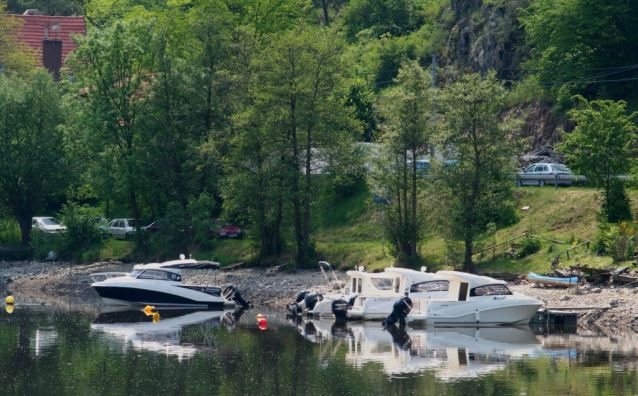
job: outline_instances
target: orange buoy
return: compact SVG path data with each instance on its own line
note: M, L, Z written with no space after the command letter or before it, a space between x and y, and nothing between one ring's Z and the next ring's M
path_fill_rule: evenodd
M148 316L153 315L153 314L152 310L156 308L153 306L147 305L143 310L144 313Z
M160 317L160 316L159 312L155 312L154 314L153 312L153 322L155 323L159 323Z

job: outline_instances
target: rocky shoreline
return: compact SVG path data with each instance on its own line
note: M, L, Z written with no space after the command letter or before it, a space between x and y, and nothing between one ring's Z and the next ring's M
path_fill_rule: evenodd
M511 286L512 290L534 297L545 302L548 308L577 308L579 313L579 325L593 325L610 328L629 328L638 332L638 288L609 285L582 285L577 289L570 289L559 287L540 287L523 281ZM74 296L88 298L98 296L90 286L92 282L90 274L98 272L130 272L133 265L115 261L99 262L74 266L69 268L68 264L32 261L0 262L0 290L2 295L27 291L38 292L50 297ZM184 284L214 284L220 286L235 285L245 298L260 307L284 308L285 304L292 301L301 290L320 290L322 277L319 270L300 270L290 273L276 267L263 268L259 267L247 268L242 267L232 270L212 271L183 271ZM345 272L336 271L337 280L329 283L324 279L323 287L337 290L344 285L348 277Z

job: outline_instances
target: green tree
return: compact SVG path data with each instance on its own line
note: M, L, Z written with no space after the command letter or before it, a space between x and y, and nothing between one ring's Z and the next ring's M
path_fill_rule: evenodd
M148 138L139 122L144 107L148 103L147 96L148 86L152 83L155 60L151 45L153 24L135 20L130 22L119 22L103 30L90 30L86 36L77 37L78 47L69 61L75 71L78 90L76 97L82 103L83 109L79 114L82 118L85 127L76 138L82 139L86 148L92 153L101 171L95 172L109 184L114 186L114 190L127 197L130 209L139 229L140 226L140 209L138 199L144 184L142 168L147 151Z
M343 157L342 153L351 151L351 144L359 131L359 124L355 119L353 109L345 105L343 98L347 90L343 80L342 71L346 68L342 61L343 43L330 31L302 26L297 29L280 35L264 48L254 66L257 70L256 81L259 89L254 91L253 121L258 116L258 129L249 127L250 133L269 133L276 144L275 160L265 163L264 171L271 169L282 169L281 187L278 193L286 201L292 203L292 218L298 262L303 263L309 258L312 207L318 196L318 189L321 179L330 175L318 177L322 172L321 168Z
M449 241L462 241L464 245L463 269L469 271L474 269L472 256L475 252L474 245L475 240L488 231L488 225L494 222L497 213L508 210L513 204L513 183L509 178L515 171L513 157L521 152L522 121L511 119L503 122L498 118L506 104L506 92L502 84L497 81L493 72L483 80L478 74L466 75L461 81L450 84L442 92L441 103L443 107L441 118L442 135L441 144L444 162L435 167L435 185L440 197L442 221Z
M581 96L577 96L580 106L570 111L569 116L577 125L573 133L569 134L564 133L565 142L557 146L557 151L565 153L565 160L576 174L582 174L604 189L604 195L602 212L607 221L614 223L631 218L631 213L626 209L628 201L617 175L630 172L635 161L632 157L637 151L633 146L637 140L636 127L632 120L638 113L626 114L626 103L622 101L599 100L590 102Z
M5 71L10 72L14 72L20 74L27 74L31 72L35 69L37 58L36 52L29 46L18 41L17 38L21 33L21 26L23 22L19 19L6 16L6 4L0 1L0 63L4 63Z
M435 126L432 118L434 91L431 87L431 76L419 66L416 61L404 63L395 82L399 86L384 94L378 107L379 114L384 121L381 126L383 134L380 140L379 156L374 157L374 170L370 176L369 184L372 189L388 190L387 197L391 203L391 208L386 219L387 228L390 232L389 240L397 257L408 264L418 262L418 245L423 237L425 210L425 202L421 197L426 182L424 166L417 161L431 152L429 150L435 130ZM382 191L378 191L379 196L387 195Z
M44 208L46 203L64 192L68 175L65 164L66 157L60 125L64 122L60 104L58 88L51 75L45 69L38 69L30 78L0 76L0 206L15 217L20 226L23 246L27 246L30 240L31 218Z
M586 80L618 80L637 77L638 70L635 66L638 62L638 2L631 0L536 0L520 17L531 52L531 59L526 66L539 69L535 78L541 81L574 82L567 85L560 84L550 85L552 91L570 101L573 91L586 89L590 91L592 96L601 91L610 95L625 93L632 94L635 90L635 82L628 81L619 85L604 86L588 84Z

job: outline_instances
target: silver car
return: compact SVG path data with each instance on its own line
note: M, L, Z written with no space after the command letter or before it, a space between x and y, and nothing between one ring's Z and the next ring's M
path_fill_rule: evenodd
M109 224L107 228L108 232L112 235L114 239L118 239L129 240L135 235L136 231L135 220L133 219L113 219Z
M543 186L547 184L555 185L555 177L548 177L546 176L563 175L570 175L573 173L565 165L552 163L538 163L530 166L519 174L517 181L517 186L529 185ZM558 185L563 185L568 186L572 184L572 180L562 180L558 179ZM533 177L535 176L545 176L543 177Z

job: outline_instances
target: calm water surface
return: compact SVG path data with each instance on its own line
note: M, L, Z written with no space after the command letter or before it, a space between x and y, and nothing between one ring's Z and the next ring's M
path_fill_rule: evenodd
M108 312L98 301L60 300L40 301L16 294L18 303L10 314L2 304L0 314L0 395L373 395L415 394L430 395L638 395L636 364L638 360L638 336L632 332L615 334L580 330L576 333L544 334L544 329L518 328L407 329L391 333L382 330L379 322L335 324L330 321L288 321L280 311L262 311L268 318L267 329L260 329L256 322L257 309L239 315L229 312L197 311L160 311L159 323L140 311Z

